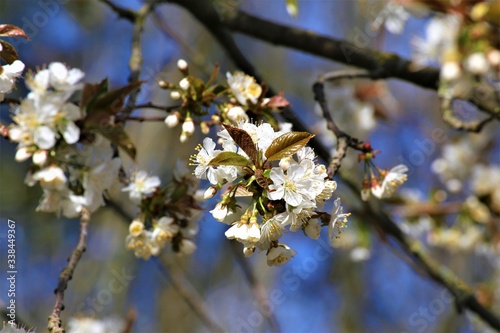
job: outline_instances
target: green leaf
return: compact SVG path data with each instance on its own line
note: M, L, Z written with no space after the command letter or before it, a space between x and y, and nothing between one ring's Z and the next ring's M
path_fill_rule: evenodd
M299 10L298 7L298 0L286 0L286 8L289 15L293 17L297 17L298 15Z
M224 128L227 130L229 134L240 148L246 153L254 164L257 165L258 151L255 144L252 139L250 135L244 130L227 124L223 124Z
M13 46L9 43L2 40L0 40L0 44L1 44L3 48L0 52L0 59L4 60L7 64L12 64L14 61L19 59L18 53L17 52Z
M22 37L28 40L30 40L30 39L26 34L23 29L20 28L14 25L8 24L0 24L0 36L3 37Z
M250 165L251 162L246 158L234 152L222 152L210 161L208 165L211 166L229 165L232 166L246 166Z
M267 160L272 161L281 159L292 155L305 146L311 138L316 135L305 132L288 132L276 138L271 144L268 148L265 153Z
M131 140L121 124L116 124L114 125L110 125L106 127L102 126L95 129L100 133L107 138L114 144L121 148L134 160L136 155L136 150L135 146Z

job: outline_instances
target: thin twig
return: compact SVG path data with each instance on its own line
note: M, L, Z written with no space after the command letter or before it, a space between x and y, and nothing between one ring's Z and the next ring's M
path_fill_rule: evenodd
M248 260L243 255L241 249L241 244L235 241L230 241L229 244L234 258L241 268L244 274L246 280L249 285L253 295L258 304L260 311L266 319L270 325L272 332L281 332L281 329L279 323L271 309L267 306L268 298L265 286L259 281L253 269L250 265Z
M325 74L319 76L318 81L323 82L332 82L344 79L348 79L369 78L374 78L373 74L367 70L363 69L348 69L346 70L338 70L329 72Z
M134 323L136 320L137 315L137 311L131 308L130 310L129 308L127 315L124 329L123 329L122 333L131 333Z
M324 92L324 80L332 81L344 78L364 77L370 77L370 74L364 70L354 70L352 71L331 72L319 77L317 82L314 83L313 88L314 98L321 108L323 117L327 123L327 127L337 138L337 147L335 155L332 157L327 171L329 178L333 179L334 176L340 168L343 158L345 158L347 151L349 147L364 152L372 148L369 146L365 146L362 141L349 135L340 129L334 120L329 109Z
M131 116L125 119L128 121L132 121L143 122L147 121L148 122L157 122L164 121L165 119L165 117L143 117L139 116L135 117L136 116Z
M64 293L67 288L68 284L72 277L78 263L81 257L86 250L86 246L88 231L88 227L91 215L89 211L84 208L81 215L79 240L69 259L68 265L63 269L59 277L59 281L57 287L54 292L56 296L56 302L52 313L49 317L48 330L52 333L63 333L64 331L59 314L64 310Z
M147 1L135 14L135 19L133 23L132 44L131 53L129 63L130 72L129 81L130 83L139 81L143 61L142 50L142 36L146 20L149 14L154 11L156 5L156 1ZM126 105L120 114L120 119L126 119L134 111L140 89L139 87L129 94L128 100Z
M461 120L457 118L454 114L452 106L452 100L448 98L441 98L441 102L440 107L442 114L443 121L453 128L459 130L463 130L471 132L476 133L480 132L485 125L496 118L493 114L482 120L467 122Z
M160 106L150 102L147 103L135 105L135 109L147 108L151 108L160 110L168 112L170 112L180 107L180 105L170 106Z

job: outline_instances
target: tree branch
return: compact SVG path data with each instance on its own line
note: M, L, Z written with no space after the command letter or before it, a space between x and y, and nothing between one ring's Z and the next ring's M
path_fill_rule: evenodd
M86 250L86 245L88 230L88 225L90 221L91 214L85 207L82 212L80 223L80 233L78 242L76 247L70 256L68 264L62 271L59 277L59 281L57 287L54 292L56 296L56 302L52 313L49 317L48 330L52 333L64 333L61 323L60 314L64 309L64 293L67 288L69 280L71 280L77 265L81 257Z
M142 50L142 35L147 17L153 11L157 4L157 1L146 1L142 7L136 12L113 5L109 0L100 0L107 4L122 17L130 18L129 21L133 22L132 43L131 53L129 63L130 72L129 81L130 83L139 81L143 61ZM124 107L119 116L120 120L124 120L134 111L140 89L139 87L130 93L126 106Z

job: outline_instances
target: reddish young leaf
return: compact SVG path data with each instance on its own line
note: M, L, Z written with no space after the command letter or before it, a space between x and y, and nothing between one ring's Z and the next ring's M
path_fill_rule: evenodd
M0 58L8 64L10 64L19 59L19 57L16 50L15 49L10 43L0 40L0 44L2 45L2 49L0 52Z
M254 164L257 164L258 152L257 148L250 135L244 130L227 124L223 124L224 128L228 131L229 134L240 148L246 153Z
M282 92L280 92L279 95L274 96L270 98L270 99L266 105L264 105L268 107L275 108L286 107L290 105L289 101L284 97Z
M8 24L0 24L0 36L3 37L22 37L28 40L30 40L30 39L26 34L23 29L20 28L14 25Z

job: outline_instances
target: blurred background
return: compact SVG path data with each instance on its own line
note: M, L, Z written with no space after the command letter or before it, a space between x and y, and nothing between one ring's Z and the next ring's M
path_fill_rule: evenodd
M323 229L320 243L292 232L284 238L298 253L287 265L268 268L264 255L254 255L249 261L259 279L267 289L270 310L276 317L283 332L474 332L480 329L474 316L458 315L449 293L412 268L396 245L385 244L353 214L335 249L330 249ZM402 189L403 196L427 200L447 184L432 171L432 164L441 154L441 147L463 138L488 143L481 160L500 164L498 126L490 123L481 134L463 134L449 129L439 118L437 93L400 81L391 80L375 84L353 80L345 80L328 88L328 94L334 116L349 134L370 142L383 153L376 157L379 167L388 168L400 163L410 165L409 179ZM85 316L123 320L129 307L138 311L133 332L204 332L208 331L172 285L167 270L156 257L144 262L124 247L129 223L112 208L102 208L92 219L88 247L66 292L63 320ZM31 37L32 41L12 40L27 68L34 70L56 60L85 71L85 82L97 82L108 77L112 88L128 83L132 27L129 21L121 19L104 4L94 0L9 0L0 2L0 23L18 24ZM54 290L59 274L78 239L79 222L35 211L42 193L39 187L29 187L23 183L28 164L14 161L15 145L0 139L0 301L6 301L6 236L8 219L16 221L17 277L17 316L37 332L45 331L47 318L54 305ZM169 252L176 267L181 267L186 277L203 298L213 319L231 332L272 332L269 323L263 320L249 286L224 234L227 227L206 214L202 219L197 237L198 250L191 257L178 257ZM235 69L216 40L186 11L176 5L161 5L145 26L143 46L144 62L141 79L145 80L139 102L153 101L161 105L172 105L168 92L157 88L157 80L177 81L182 77L176 67L177 58L186 58L194 75L208 78L216 62L221 66L220 80L224 80L224 74ZM242 9L263 18L374 48L396 53L406 58L412 58L412 39L424 36L429 17L410 17L402 34L395 35L381 29L377 34L367 30L384 5L385 1L299 1L299 15L294 18L287 13L284 0L242 0L235 3ZM318 133L324 126L318 115L310 88L319 75L344 66L300 52L273 46L246 36L235 35L238 45L271 87L282 90L302 120ZM184 144L179 143L180 128L169 129L162 123L129 123L127 129L138 148L137 166L128 161L128 170L146 169L166 180L171 176L177 158L187 160L202 137L194 137ZM493 268L490 261L475 248L453 251L437 247L431 250L434 256L473 286L491 276ZM428 236L411 227L425 225L423 221L413 224L390 205L388 211L406 230L427 243ZM353 153L341 168L348 177L362 181L362 169ZM347 211L355 211L360 204L340 181L335 195L341 197ZM0 105L0 120L10 123L9 106ZM137 9L142 5L139 0L120 0L121 6ZM475 117L475 110L464 104L459 106L466 117ZM21 98L27 91L21 80L13 97ZM334 138L326 136L321 139L329 148L334 149ZM154 110L141 110L139 114L154 116L163 115ZM454 201L464 200L464 192L448 195ZM215 198L202 204L210 210L217 203ZM436 130L444 133L443 140L432 139ZM124 204L123 196L117 191L110 195Z

